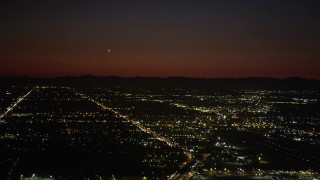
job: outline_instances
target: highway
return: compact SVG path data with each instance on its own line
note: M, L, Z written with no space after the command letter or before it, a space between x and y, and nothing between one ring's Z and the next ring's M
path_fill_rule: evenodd
M8 110L4 112L4 113L0 115L0 122L1 122L3 117L4 117L15 108L19 105L18 104L31 94L36 88L35 88L29 91L24 95L22 97L18 98L16 102L15 102L10 106L6 109ZM20 154L14 162L11 168L8 173L8 177L12 177L11 176L15 170L18 164L19 164L20 158Z
M16 107L17 107L18 104L22 101L28 96L29 96L31 92L35 90L37 88L33 89L28 92L20 98L14 103L9 107L7 108L7 112L6 110L3 114L0 115L0 122L4 116L5 117L10 111L11 111Z
M170 146L179 148L183 150L184 154L187 158L186 161L182 162L180 166L180 168L181 172L176 171L176 172L168 176L168 179L172 180L189 179L195 174L194 169L198 166L199 162L205 161L205 159L201 160L198 160L194 159L194 155L184 147L179 146L178 144L168 139L145 127L138 122L128 118L128 117L109 107L107 107L101 103L96 101L95 100L80 93L77 94L81 95L84 99L85 98L91 101L101 107L102 109L112 111L116 116L126 120L127 122L131 123L141 130L149 134L150 134L157 139L165 143ZM186 110L192 110L204 113L212 112L219 113L216 111L205 109L194 107L190 107L184 104L172 103L166 101L150 99L151 98L145 98L149 101L151 101L159 103L164 103L169 105L172 106ZM113 92L115 91L110 91Z
M114 113L116 117L121 118L132 124L142 131L151 135L155 138L165 143L169 146L171 147L175 147L183 150L184 155L188 158L187 159L183 164L182 162L183 166L189 165L188 164L193 161L193 156L191 152L190 152L185 148L180 146L176 143L167 138L162 136L155 132L147 128L142 125L137 121L131 119L117 111L112 108L108 107L101 103L95 100L88 96L85 96L84 94L77 92L74 90L73 90L75 93L88 100L94 103L100 107L101 109L110 111Z

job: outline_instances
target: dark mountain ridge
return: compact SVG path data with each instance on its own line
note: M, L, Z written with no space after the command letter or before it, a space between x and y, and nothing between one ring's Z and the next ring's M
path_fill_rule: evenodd
M155 77L132 77L128 78L113 76L98 76L84 75L86 76L74 77L70 76L51 78L37 78L17 77L13 78L7 77L0 78L0 85L47 85L62 86L99 87L122 88L148 88L152 89L157 88L173 88L200 89L198 90L205 89L281 89L304 90L320 90L320 81L312 79L305 79L297 77L293 77L282 79L263 77L234 78L200 78L178 77L169 77L165 78Z

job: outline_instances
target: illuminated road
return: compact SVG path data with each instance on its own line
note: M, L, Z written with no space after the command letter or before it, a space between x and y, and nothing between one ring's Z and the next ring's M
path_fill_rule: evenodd
M31 94L31 92L32 92L37 88L33 89L28 92L20 98L14 103L9 107L7 108L7 112L6 110L1 116L0 114L0 122L3 117L4 117L11 111L18 106L18 104ZM16 168L19 163L20 159L20 154L14 162L8 173L8 177L10 177L12 175Z
M176 143L172 141L145 127L138 122L131 119L117 111L112 108L108 107L97 101L91 98L73 90L75 93L88 100L94 103L100 107L101 109L110 111L114 113L116 117L121 118L132 124L138 128L142 131L147 133L151 135L160 141L164 142L165 143L169 146L171 147L175 147L183 150L184 155L188 158L187 159L185 162L184 161L180 167L181 168L185 167L187 165L191 162L193 161L193 154L183 147L180 146Z
M203 160L195 160L193 154L184 147L180 146L176 143L168 139L145 127L138 122L130 119L126 116L121 114L117 111L98 102L91 98L84 95L80 93L77 94L81 95L84 99L85 98L91 101L101 107L102 109L111 111L116 114L116 116L126 120L126 121L131 123L143 131L153 136L157 139L161 141L166 143L168 145L173 147L177 147L183 150L184 154L187 158L187 160L181 163L179 167L181 168L179 169L186 169L182 171L188 170L185 172L176 172L168 176L168 179L172 180L189 179L194 175L194 169L198 166L199 162L205 161ZM167 101L159 100L155 100L150 98L144 97L149 101L167 104L171 106L173 106L186 110L192 110L204 113L209 113L207 112L214 113L219 113L216 111L211 109L207 109L195 107L191 107L180 103L171 103ZM110 91L114 93L116 92L112 91Z
M162 136L147 128L146 128L143 126L138 122L130 119L126 116L121 114L117 111L111 108L106 106L99 102L98 102L91 98L80 93L75 93L79 95L80 95L84 98L94 103L100 107L101 109L110 111L114 113L116 117L121 118L131 123L144 132L145 132L152 135L153 136L157 139L161 141L166 143L168 145L172 147L179 147L177 144Z
M25 95L20 98L13 104L9 107L7 108L7 112L6 110L1 116L0 114L0 122L3 117L4 117L11 111L16 107L17 107L18 104L22 101L29 95L30 95L31 92L35 90L36 89L33 89L31 90L25 94Z

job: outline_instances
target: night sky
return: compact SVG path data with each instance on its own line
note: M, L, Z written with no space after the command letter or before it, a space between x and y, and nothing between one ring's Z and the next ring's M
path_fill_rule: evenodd
M282 78L296 76L320 79L320 0L178 0L133 0L127 1L121 0L105 1L81 0L74 1L70 0L6 0L1 2L0 9L0 76L4 77L13 76L44 77L93 75L102 76L108 76L112 75L125 77L142 76L154 76L159 77L178 76L216 78L221 77L271 77Z

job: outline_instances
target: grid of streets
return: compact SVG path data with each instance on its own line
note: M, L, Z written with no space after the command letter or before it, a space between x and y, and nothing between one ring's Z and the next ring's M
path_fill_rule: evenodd
M1 179L8 177L18 179L43 177L52 178L67 177L101 179L110 179L118 177L181 179L195 179L203 177L219 177L223 176L240 177L260 177L267 178L280 177L303 178L319 178L320 161L319 156L320 145L319 112L318 112L320 97L318 91L301 91L242 90L205 92L183 89L168 90L162 89L155 90L132 88L131 89L51 87L7 87L1 89L0 120L1 135L0 140L0 171Z

